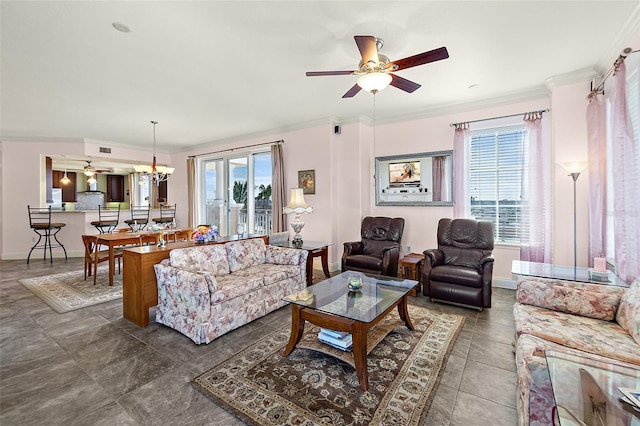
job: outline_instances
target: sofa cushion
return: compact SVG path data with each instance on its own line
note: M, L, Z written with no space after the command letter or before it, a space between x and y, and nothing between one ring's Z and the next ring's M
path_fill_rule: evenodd
M251 238L251 239L229 242L224 245L227 253L230 269L232 273L246 268L252 266L265 263L266 251L266 247L263 238Z
M248 277L235 274L230 274L216 277L216 291L211 294L211 303L212 305L226 301L255 291L263 286L263 281L262 277ZM260 300L255 300L255 303L260 303Z
M518 282L516 296L518 302L522 304L531 305L592 318L609 321L613 320L624 289L620 287L581 283L544 281L523 279Z
M275 264L282 265L300 265L300 256L305 251L294 249L274 246L268 245L270 246L266 246L266 250L265 263Z
M634 364L640 365L640 347L626 331L619 325L613 322L606 321L559 312L534 306L516 303L513 309L516 331L516 335L530 334L564 346L607 357L617 359Z
M637 278L627 290L622 298L618 311L616 315L616 320L620 326L630 334L638 345L640 345L640 278Z
M288 278L295 277L300 275L300 267L289 265L280 265L265 263L266 264L257 265L246 268L242 270L236 271L233 275L246 277L252 279L262 279L264 286L275 284Z
M217 276L222 275L229 274L230 270L227 256L227 252L222 244L214 244L185 248L175 249L170 252L170 263L173 267L186 270L193 272L206 272L211 273Z

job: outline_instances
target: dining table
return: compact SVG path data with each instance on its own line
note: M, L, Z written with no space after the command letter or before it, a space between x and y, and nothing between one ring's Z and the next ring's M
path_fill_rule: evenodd
M119 232L95 234L97 244L100 245L107 246L109 254L109 285L113 286L114 277L115 263L114 248L122 246L129 246L146 244L158 244L161 236L160 232L144 231L139 231L137 232Z
M118 230L108 233L95 234L97 244L108 247L109 257L109 286L113 285L115 266L115 260L114 251L116 247L127 246L138 246L146 244L152 244L156 245L163 239L176 241L179 239L190 239L193 232L191 229L172 229L170 230L160 230L156 231L150 230L145 230L132 232L127 230L126 232Z

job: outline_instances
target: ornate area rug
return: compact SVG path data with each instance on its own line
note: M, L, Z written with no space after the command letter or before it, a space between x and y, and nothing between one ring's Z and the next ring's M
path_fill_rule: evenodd
M114 274L114 285L109 287L108 276L108 266L98 267L97 283L94 287L92 275L84 281L84 271L78 271L19 280L22 285L26 287L58 313L63 313L102 303L122 297L122 274Z
M409 305L410 319L417 330L410 331L402 324L395 309L371 330L369 336L380 328L391 327L392 331L368 354L369 391L361 391L353 366L327 353L331 352L348 360L350 353L344 353L317 342L318 328L306 322L305 334L296 349L286 358L281 355L291 334L288 326L274 332L210 370L195 378L192 383L204 394L250 425L314 425L319 424L342 425L417 425L423 423L444 370L449 354L464 323L464 317L441 313ZM315 345L326 348L326 353L299 347Z

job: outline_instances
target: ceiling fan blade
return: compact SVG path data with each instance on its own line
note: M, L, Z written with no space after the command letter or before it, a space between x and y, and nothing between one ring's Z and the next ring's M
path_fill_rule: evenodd
M342 98L349 98L355 96L361 89L361 87L356 84L351 88L351 89L342 96Z
M376 42L375 37L371 36L354 36L355 41L362 57L363 64L367 64L368 62L373 61L376 65L379 60L377 50Z
M398 66L396 70L401 70L448 58L449 56L446 47L443 47L429 51L421 53L410 57L404 58L389 64L387 67L388 68L394 65Z
M421 85L399 76L391 73L392 80L389 84L406 92L411 93L421 87Z
M314 72L306 72L306 76L320 76L339 75L351 75L355 73L355 71L318 71Z

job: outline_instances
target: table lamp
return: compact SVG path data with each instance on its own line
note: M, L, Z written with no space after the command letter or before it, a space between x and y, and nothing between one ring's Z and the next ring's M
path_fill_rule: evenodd
M292 245L297 248L302 248L303 241L300 232L306 223L300 220L300 214L305 213L310 213L314 210L312 207L307 205L304 199L303 188L291 188L291 196L289 204L283 208L283 213L288 214L295 213L295 217L291 225L295 233L294 237L292 241Z

